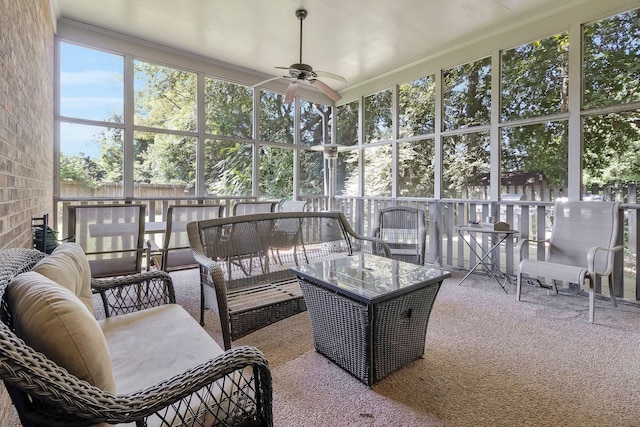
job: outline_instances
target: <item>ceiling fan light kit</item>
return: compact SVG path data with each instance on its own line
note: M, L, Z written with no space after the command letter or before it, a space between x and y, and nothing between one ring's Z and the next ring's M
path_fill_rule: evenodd
M327 84L318 79L319 76L330 78L341 81L346 82L343 77L332 73L321 71L314 71L311 65L306 64L302 62L302 48L303 20L308 16L308 12L304 9L297 9L295 15L300 22L299 53L299 62L292 64L288 67L276 67L274 68L288 70L288 75L269 79L255 85L254 87L258 86L269 81L281 78L292 79L287 89L285 96L285 103L289 104L293 101L298 84L301 83L313 85L319 89L335 102L341 99L341 96Z

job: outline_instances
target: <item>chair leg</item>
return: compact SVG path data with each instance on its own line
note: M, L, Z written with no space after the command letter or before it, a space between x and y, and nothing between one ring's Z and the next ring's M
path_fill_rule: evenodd
M611 274L608 276L609 288L609 293L613 303L614 307L617 307L617 300L614 294L613 285L613 274Z
M589 323L594 323L595 299L595 291L593 287L594 286L590 286L589 291Z
M521 299L521 293L522 277L522 273L518 272L517 277L516 296L516 301L520 301Z

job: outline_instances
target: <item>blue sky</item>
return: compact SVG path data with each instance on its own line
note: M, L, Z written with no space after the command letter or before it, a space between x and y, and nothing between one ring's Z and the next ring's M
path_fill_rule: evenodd
M115 114L122 115L123 111L124 88L123 79L123 57L67 43L61 42L60 79L60 112L62 116L101 121L106 120ZM92 157L98 154L96 145L91 142L95 140L95 134L104 128L64 123L61 126L61 151L68 155L75 155L81 152Z

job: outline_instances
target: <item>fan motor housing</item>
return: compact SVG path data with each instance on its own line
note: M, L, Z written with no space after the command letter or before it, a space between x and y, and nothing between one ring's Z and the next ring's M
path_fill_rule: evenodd
M289 66L289 76L301 79L305 79L308 77L316 77L312 67L307 64L296 63Z

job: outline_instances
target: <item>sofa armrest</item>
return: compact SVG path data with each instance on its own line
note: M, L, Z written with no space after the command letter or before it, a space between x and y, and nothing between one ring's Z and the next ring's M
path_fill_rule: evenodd
M155 416L166 419L172 419L176 413L193 417L195 415L202 417L197 425L240 425L252 421L258 425L272 426L272 380L268 361L259 349L248 346L241 346L226 351L214 359L139 392L126 396L132 404L126 414L117 414L126 418L105 420L109 422L123 422ZM193 409L185 411L187 405ZM190 426L193 422L186 422Z
M160 270L119 277L102 279L93 278L91 282L93 294L100 294L106 317L128 313L175 302L175 293L172 280L168 273Z
M349 238L350 242L352 245L352 251L356 253L361 252L391 258L391 252L388 244L378 237L373 237L361 236L356 233L350 225L342 213L340 213L339 216L343 227Z
M113 424L143 422L148 419L185 420L185 425L191 425L188 421L191 417L206 417L206 422L197 423L193 425L239 425L254 420L259 425L272 425L272 380L267 360L260 351L252 347L238 347L228 351L211 360L153 386L134 393L116 395L102 390L70 374L64 369L27 346L2 326L0 330L0 340L3 354L8 355L0 365L1 376L13 398L27 394L31 397L20 399L25 403L22 415L35 424L58 424L63 425L108 423Z

